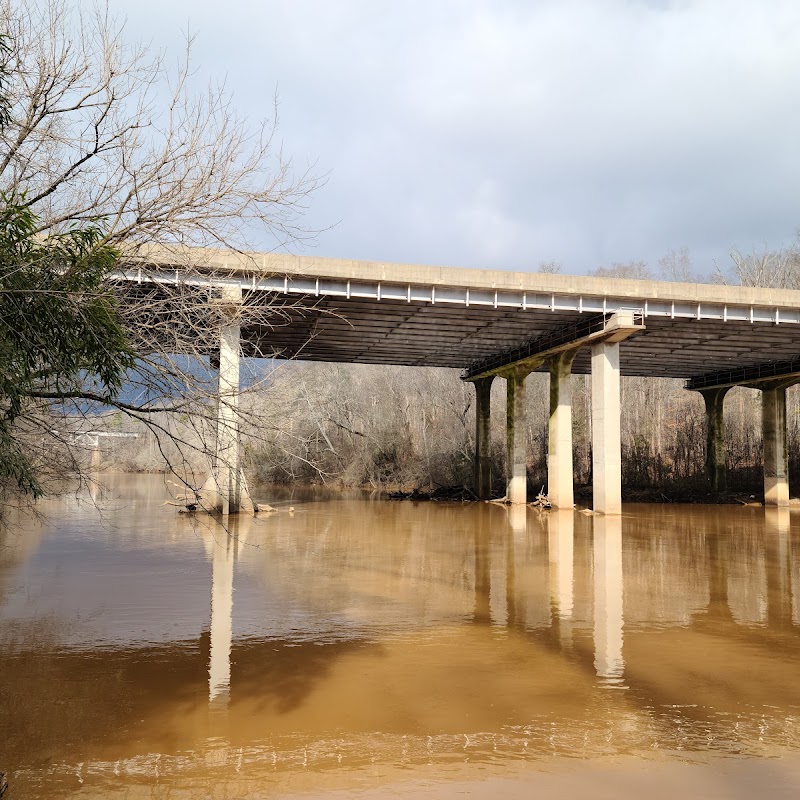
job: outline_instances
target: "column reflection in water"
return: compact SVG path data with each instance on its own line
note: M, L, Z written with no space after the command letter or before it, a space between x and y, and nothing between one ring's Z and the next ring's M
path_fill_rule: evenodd
M791 625L793 616L793 590L791 569L790 512L788 507L765 508L765 523L767 570L767 617L769 625L779 627Z
M571 643L572 635L572 622L574 602L574 517L573 510L552 510L547 517L550 590L550 600L554 623L556 623L562 646Z
M528 510L526 505L511 505L507 507L506 548L506 624L510 628L524 622L524 616L520 619L520 608L518 603L516 581L516 556L517 546L523 549L527 540L528 524L527 514Z
M511 505L507 507L509 525L514 539L520 541L524 541L527 534L527 512L528 510L526 505Z
M593 517L594 602L594 623L595 669L598 676L613 685L621 685L624 671L623 649L623 588L621 518L614 515Z
M490 593L491 582L490 567L490 555L489 551L490 543L488 514L482 513L475 527L474 540L474 581L475 599L473 617L473 622L481 624L489 624L491 620Z
M212 553L212 578L209 676L209 707L216 709L227 708L230 696L233 592L233 580L236 543L236 537L221 529L210 530Z

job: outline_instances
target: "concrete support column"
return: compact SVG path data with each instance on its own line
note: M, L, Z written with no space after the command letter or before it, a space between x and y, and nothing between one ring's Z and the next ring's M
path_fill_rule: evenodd
M550 374L550 405L548 451L548 498L554 506L564 509L572 509L574 504L573 481L572 414L571 375L572 363L579 349L573 349L551 356L547 361Z
M525 380L531 369L527 368L513 367L504 376L507 382L507 419L506 423L507 435L507 498L511 503L522 504L527 503L527 484L526 413Z
M223 287L220 303L227 305L223 312L226 318L220 328L218 387L217 442L215 460L216 482L222 514L237 513L240 509L243 494L247 493L239 462L239 416L240 362L240 328L238 312L242 299L241 286Z
M92 447L91 470L93 472L99 472L101 463L100 442L100 436L95 436L92 441Z
M592 425L593 503L595 511L608 514L621 514L621 464L619 344L615 342L602 342L593 346L591 359L592 373Z
M473 381L476 393L476 409L475 416L476 420L475 443L474 490L477 497L482 500L489 499L491 495L490 420L490 405L491 387L494 376L490 376Z
M789 505L787 430L786 401L786 387L762 389L762 412L764 467L764 483L765 505L784 506Z
M706 452L705 469L707 478L713 491L724 491L727 487L726 456L724 433L724 422L723 405L725 396L731 387L724 387L700 391L705 403L706 419Z

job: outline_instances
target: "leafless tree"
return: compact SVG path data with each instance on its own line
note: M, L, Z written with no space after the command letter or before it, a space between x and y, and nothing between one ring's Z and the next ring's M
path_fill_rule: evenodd
M792 248L775 250L765 247L753 250L749 253L743 253L735 247L731 251L731 269L729 273L717 270L714 277L720 283L732 283L736 285L794 289L800 288L800 244L795 244Z
M189 247L207 245L242 252L268 237L276 247L314 235L300 224L311 195L322 183L312 164L297 171L278 143L276 105L266 108L269 118L255 126L237 114L224 83L197 87L191 60L193 37L187 34L184 54L173 69L164 54L126 40L124 25L114 19L107 4L86 12L65 0L0 0L11 49L7 55L9 118L0 135L0 192L36 214L39 236L96 224L105 232L101 244L118 248L125 263L135 262L145 272L145 281L137 287L110 281L106 290L118 295L118 306L138 358L125 391L111 400L88 385L52 386L45 381L32 392L27 413L16 421L16 431L31 453L39 447L42 461L55 476L84 463L73 434L99 421L96 410L113 408L133 426L148 430L162 458L193 489L198 483L192 472L219 458L216 442L220 407L235 402L238 417L251 436L269 436L269 429L247 397L219 397L215 362L221 328L234 323L248 332L246 356L268 358L283 355L269 347L269 331L309 311L300 303L278 304L264 294L246 293L235 309L224 304L212 284L231 280L230 272L186 258ZM157 243L181 272L184 281L173 285L149 281L151 244ZM246 381L246 394L256 394L271 378L264 364ZM201 269L209 287L193 286L193 273ZM63 457L48 460L47 453L58 451Z
M614 263L608 267L600 267L594 270L591 274L598 277L610 277L626 279L643 280L653 280L653 275L645 261L632 261L624 263Z
M697 282L698 278L694 271L689 251L687 247L683 247L678 249L672 249L659 259L658 263L660 279L678 282Z
M127 247L152 242L242 248L251 236L269 232L280 245L309 235L299 222L311 194L321 183L311 167L295 170L276 138L276 106L268 108L269 118L256 125L238 115L224 84L197 87L191 59L193 35L186 36L185 51L173 70L164 55L126 40L124 26L113 18L107 6L84 12L65 0L0 0L13 48L9 60L11 114L0 144L0 187L8 194L24 193L25 201L39 216L43 232L101 218L111 242Z

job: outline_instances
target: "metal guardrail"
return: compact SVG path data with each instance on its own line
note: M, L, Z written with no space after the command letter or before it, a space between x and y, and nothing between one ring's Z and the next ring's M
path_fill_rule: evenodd
M352 298L391 302L445 304L468 307L534 311L544 310L588 314L609 313L630 308L630 304L639 303L646 317L686 320L781 324L800 324L800 306L755 305L744 299L740 302L726 302L719 300L699 301L695 298L663 299L648 297L646 290L642 297L619 297L565 290L558 292L530 289L471 287L387 279L365 279L357 277L357 268L352 278L280 273L272 274L222 267L205 275L200 269L174 268L151 266L145 268L131 264L117 270L110 276L115 281L140 284L180 284L207 288L211 285L241 286L244 292L261 292L332 298Z
M489 372L525 360L563 345L567 345L596 333L604 331L609 321L616 314L606 313L588 317L531 340L519 346L482 359L475 362L462 371L461 378L467 380L483 373ZM634 325L643 327L644 315L642 309L619 309L632 314Z
M800 356L789 361L761 364L738 368L733 370L720 371L688 379L685 383L685 388L691 390L738 384L743 384L773 378L787 377L795 373L800 373Z

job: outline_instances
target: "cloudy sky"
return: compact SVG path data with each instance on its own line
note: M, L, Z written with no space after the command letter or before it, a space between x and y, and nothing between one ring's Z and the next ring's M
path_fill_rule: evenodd
M275 88L280 94L280 132L285 148L299 165L313 160L330 179L314 200L306 223L319 229L338 224L319 235L315 254L374 260L533 270L542 262L559 261L566 272L583 273L599 266L642 259L654 266L669 249L687 247L699 273L726 262L729 250L790 244L800 228L800 3L795 0L424 0L225 0L111 0L111 8L128 20L128 33L177 54L187 23L198 35L194 56L203 76L225 76L239 109L253 118L268 117Z

